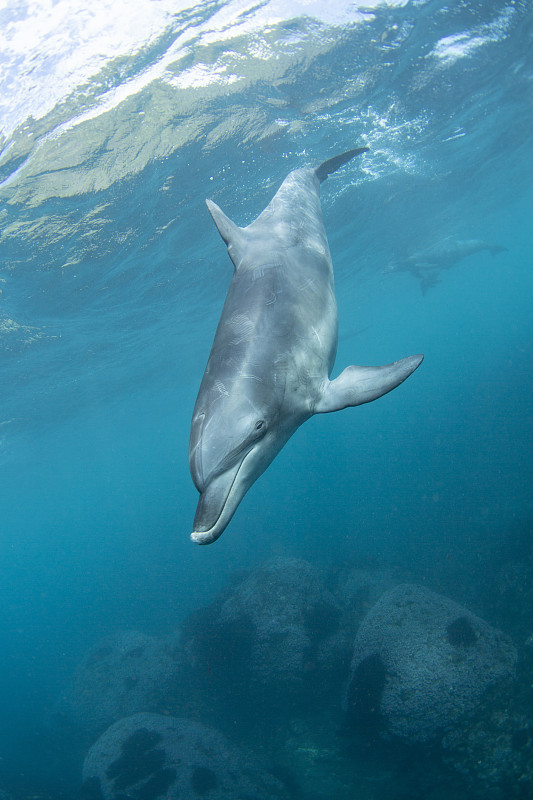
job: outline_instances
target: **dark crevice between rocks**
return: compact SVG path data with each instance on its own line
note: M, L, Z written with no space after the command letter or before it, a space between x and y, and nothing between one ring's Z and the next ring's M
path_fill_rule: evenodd
M113 781L115 790L121 791L151 777L155 773L163 767L165 756L164 750L153 748L161 739L161 734L142 728L134 732L122 745L120 757L110 764L106 772L108 779Z
M210 769L203 766L198 766L193 769L191 776L191 788L195 794L202 796L214 790L218 787L218 780L214 772Z
M382 727L381 702L386 680L386 668L379 654L372 654L361 661L355 670L350 682L348 690L346 713L341 733L345 735L352 733L357 734L368 740L377 738Z

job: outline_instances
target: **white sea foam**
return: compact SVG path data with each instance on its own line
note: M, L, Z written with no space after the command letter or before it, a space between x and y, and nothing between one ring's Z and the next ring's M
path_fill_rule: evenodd
M95 0L90 4L75 0L28 0L23 4L7 0L0 1L0 83L2 90L0 101L0 128L6 140L26 119L40 120L75 91L88 84L113 60L129 58L152 44L175 24L176 19L185 11L194 9L205 15L179 33L163 56L130 79L108 92L103 88L99 113L104 112L162 75L191 42L206 46L267 29L284 21L304 17L313 18L326 25L348 24L364 20L374 7L405 5L406 0L327 1L323 0L271 0L257 4L249 0L231 0L209 17L193 0ZM189 68L180 76L179 85L198 85L198 80L220 82L220 70L203 70ZM253 57L272 58L272 48L265 45L262 54L259 43L254 43ZM94 93L98 86L93 83L90 90Z
M500 41L505 35L508 30L515 12L513 6L508 6L490 23L481 25L471 31L456 33L442 38L437 42L430 55L440 60L444 66L450 66L460 59L471 56L484 45Z
M188 0L161 0L154 2L147 0L98 0L88 5L78 0L29 0L23 5L6 0L0 10L4 21L0 28L0 83L3 87L0 103L0 123L6 137L27 118L40 119L77 88L89 82L110 59L130 55L154 41L170 23L174 13L194 4Z

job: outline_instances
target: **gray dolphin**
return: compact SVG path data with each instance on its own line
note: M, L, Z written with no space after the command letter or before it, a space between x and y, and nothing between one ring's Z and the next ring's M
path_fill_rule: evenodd
M425 250L414 253L404 258L394 261L384 272L408 271L420 280L420 284L423 295L431 288L440 282L439 274L441 270L451 268L464 259L479 252L488 251L493 256L499 253L507 251L507 247L497 244L491 244L481 240L454 240L448 237L434 246Z
M234 271L194 409L190 435L189 462L192 478L200 494L191 539L199 544L210 544L221 535L247 491L268 466L297 428L314 414L333 411L369 402L387 393L404 381L422 363L423 355L414 355L386 366L372 367L349 366L333 381L328 380L336 355L338 327L332 264L320 207L319 184L346 162L369 148L362 147L333 158L316 168L303 168L290 172L265 210L246 228L237 227L212 200L205 201L234 263Z

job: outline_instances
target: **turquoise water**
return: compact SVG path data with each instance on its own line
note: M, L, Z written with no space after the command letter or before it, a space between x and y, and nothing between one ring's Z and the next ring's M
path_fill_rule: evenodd
M0 452L1 696L0 781L16 796L74 797L76 767L44 766L33 757L59 697L87 648L107 633L130 628L166 635L193 611L208 604L239 570L253 569L271 556L298 557L317 565L373 563L391 567L472 607L494 625L509 627L523 646L531 606L489 611L480 599L504 549L522 563L518 543L530 529L532 514L532 166L533 5L529 2L291 2L96 2L87 7L76 0L8 2L0 10ZM380 364L423 351L426 361L405 384L376 403L307 421L250 491L220 541L203 549L189 542L197 497L186 463L190 417L231 273L231 264L203 201L211 196L237 224L249 224L266 205L288 172L364 144L370 152L333 175L322 187L322 206L336 275L340 336L335 375L348 364ZM423 295L417 275L389 268L395 261L451 241L477 239L507 248L494 256L483 250L439 271L437 284Z

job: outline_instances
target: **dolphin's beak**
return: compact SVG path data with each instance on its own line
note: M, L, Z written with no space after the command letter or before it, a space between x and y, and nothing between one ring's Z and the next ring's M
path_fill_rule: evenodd
M244 461L240 461L237 465L211 479L207 487L201 492L193 524L193 530L190 539L198 544L209 544L215 541L225 530L246 490L237 479L238 474Z

